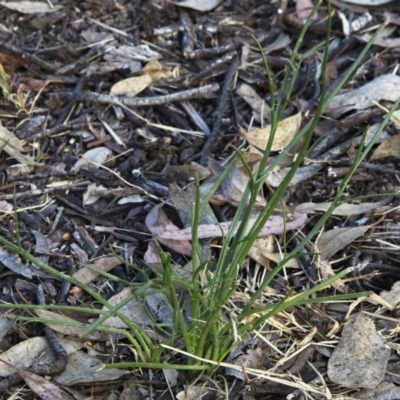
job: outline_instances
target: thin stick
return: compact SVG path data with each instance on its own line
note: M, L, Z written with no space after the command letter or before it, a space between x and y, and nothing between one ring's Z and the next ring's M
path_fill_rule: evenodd
M77 101L92 101L100 103L130 106L151 106L164 104L176 101L183 101L199 97L216 91L220 88L218 84L211 84L201 87L187 90L166 95L160 96L141 98L135 98L124 96L120 96L108 95L91 92L74 93L68 92L62 92L58 93L59 97L64 98L73 99Z

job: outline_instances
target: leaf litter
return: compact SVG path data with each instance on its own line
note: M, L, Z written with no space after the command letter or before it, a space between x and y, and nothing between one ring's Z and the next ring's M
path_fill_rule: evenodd
M175 310L168 298L154 289L133 293L147 283L147 277L160 281L165 273L161 250L171 252L171 273L181 282L173 285L188 324L192 316L186 285L192 282L192 210L196 192L194 181L200 181L200 199L204 198L224 171L233 145L240 148L251 169L256 169L269 139L271 103L261 59L251 34L261 42L274 76L274 91L281 92L282 72L291 63L288 58L311 6L310 2L284 3L202 1L134 2L104 3L94 6L85 1L72 11L60 3L2 2L0 21L0 62L5 69L1 121L2 146L1 236L28 249L36 257L93 289L114 306L132 296L132 300L118 311L143 328L156 347L168 341ZM233 320L284 256L308 233L331 203L343 176L347 173L364 131L370 126L365 147L381 122L383 111L374 106L378 102L388 110L397 97L398 76L392 68L399 60L392 47L396 42L396 14L390 13L394 25L385 30L376 44L386 47L384 55L370 49L375 61L363 63L325 112L332 125L314 133L319 153L299 167L279 206L252 247L244 264L238 267L237 288L220 317ZM300 256L289 260L258 297L259 314L247 317L248 321L267 312L261 308L311 288L338 271L349 270L349 274L315 297L341 292L374 291L396 311L397 295L395 284L390 295L385 294L397 279L397 199L388 194L398 192L397 129L395 119L348 183L346 195L351 202L338 205L317 239L312 240ZM216 396L227 382L232 397L249 398L250 387L255 398L321 398L396 396L396 387L388 386L386 367L396 386L399 360L394 351L387 366L378 356L389 352L370 323L362 318L349 324L355 334L369 337L362 345L373 350L363 363L380 364L381 372L369 371L376 388L358 391L366 381L351 382L353 391L332 383L325 375L332 344L322 348L342 326L349 309L360 305L335 302L331 304L296 307L270 318L262 329L252 333L246 344L214 380L187 381L179 371L172 390L176 398L199 398L204 391ZM80 338L89 323L98 319L77 311L42 310L34 311L55 332L69 355L69 374L59 379L76 397L87 398L88 389L96 400L124 392L124 379L147 396L160 397L166 383L163 376L148 380L146 369L119 370L102 368L105 362L137 361L138 355L122 334L106 332L107 328L127 330L127 325L116 316L110 316L99 330ZM33 287L43 280L48 301L58 305L103 308L79 288L36 268L4 248L1 266L2 304L34 304ZM211 276L222 236L226 234L250 179L242 163L238 162L222 183L200 216L199 241ZM306 57L293 84L294 91L274 139L270 165L313 114L318 96L319 54ZM361 46L347 46L345 21L359 22L364 14L349 3L339 8L344 34L331 42L329 86L347 70L348 62L359 54ZM297 159L299 146L284 154L257 197L258 211L250 221L249 228ZM5 328L3 353L41 334L44 325L19 321ZM313 18L311 30L301 49L306 52L325 39L318 24L326 22L326 11L321 9ZM54 387L57 377L47 383L28 371L25 376L38 396L58 396ZM365 32L351 37L358 44L386 17L371 8ZM237 52L239 64L224 107L224 83ZM392 348L396 349L396 329L382 328L382 320L376 318L376 325ZM50 354L42 337L42 350L32 352L29 364L48 359ZM186 364L186 358L166 352L163 362ZM3 317L36 318L17 308ZM206 139L217 132L212 151L204 152ZM73 340L86 348L69 351L67 342ZM336 373L350 374L345 362L336 368ZM124 108L111 100L117 98L135 105ZM342 336L357 342L344 327ZM377 307L372 293L367 308ZM219 90L199 94L210 85ZM246 379L236 387L234 376ZM103 386L95 383L115 379ZM193 135L199 128L205 135Z

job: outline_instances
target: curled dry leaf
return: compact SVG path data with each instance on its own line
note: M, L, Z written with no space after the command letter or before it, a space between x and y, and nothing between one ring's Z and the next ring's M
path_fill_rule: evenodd
M128 78L120 81L115 84L111 87L110 94L115 95L123 95L131 97L134 97L152 84L152 79L149 74L146 73L139 76Z
M1 121L0 122L0 149L4 151L8 154L13 158L22 164L26 165L35 166L41 166L42 164L36 162L32 157L22 154L24 150L19 139L12 133L6 128L2 126Z
M251 106L255 120L260 123L263 119L269 119L270 113L270 107L258 94L249 84L242 83L236 88L236 93L245 101Z
M249 337L234 348L229 355L227 361L230 364L243 367L244 368L265 369L268 364L268 358L270 351L270 349L264 341L258 338ZM230 367L225 367L226 374L233 376L241 380L246 380L246 375L242 372Z
M171 222L162 210L162 203L154 207L150 211L146 217L145 222L146 226L156 239L161 243L180 254L190 256L191 254L191 243L187 240L183 240L176 238L172 235L172 238L164 238L160 236L163 232L168 231L172 233L175 232L179 232L179 228Z
M348 324L344 327L341 339L329 359L327 372L330 380L336 383L349 388L374 388L383 380L391 351L384 343L383 339L377 332L374 323L362 313L358 313L357 315L353 316Z
M334 276L335 272L333 271L331 263L329 261L318 258L316 262L317 267L320 272L322 279L325 280ZM337 279L330 285L333 287L338 291L342 293L344 293L346 289L346 287L345 282L341 279Z
M149 75L153 82L158 80L172 78L177 76L179 71L177 68L173 69L165 66L161 64L158 60L153 60L146 64L141 71L141 72L146 74Z
M356 110L365 109L373 106L373 101L377 102L384 100L395 102L400 96L400 76L387 74L378 77L366 84L356 89L345 92L334 97L326 111L329 114L334 118L338 118L343 114L352 110Z
M400 158L400 135L398 134L399 135L395 135L384 141L378 146L372 155L370 159L370 161L383 159L385 158L390 157Z
M279 151L286 147L291 141L294 137L299 131L302 119L301 111L299 113L279 122L274 138L273 143L271 149L273 151ZM271 130L271 126L269 125L263 128L255 129L249 132L244 134L246 140L252 145L261 150L265 150L267 146L269 139Z

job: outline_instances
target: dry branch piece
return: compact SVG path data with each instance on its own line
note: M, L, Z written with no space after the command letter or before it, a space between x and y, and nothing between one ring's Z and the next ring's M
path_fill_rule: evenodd
M57 93L61 98L70 99L77 101L92 101L105 104L121 104L127 106L151 106L164 104L176 101L183 101L199 97L219 90L219 84L210 84L202 87L191 89L162 96L158 96L143 98L133 98L125 96L115 96L89 92L76 93L66 92L61 92Z

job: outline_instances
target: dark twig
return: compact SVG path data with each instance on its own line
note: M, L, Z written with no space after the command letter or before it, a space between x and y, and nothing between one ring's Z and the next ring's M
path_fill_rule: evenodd
M124 96L118 96L108 95L91 92L74 93L72 92L61 92L57 94L60 98L73 99L76 101L92 101L105 104L121 104L127 106L151 106L164 104L175 101L183 101L199 97L216 91L220 88L218 84L212 84L204 86L166 95L142 98L135 98Z
M55 75L57 75L58 70L57 69L57 68L43 60L33 55L14 46L6 41L0 41L0 45L13 54L20 57L25 60L28 64L33 64L38 66L46 71L47 71Z
M216 116L211 134L207 139L204 145L202 150L202 154L200 164L206 167L208 156L215 142L220 130L221 122L223 114L226 108L226 106L229 96L232 82L240 63L240 59L239 55L236 55L232 62L228 71L226 75L224 83L220 97L218 103L218 107L216 111Z
M235 57L237 53L236 51L232 51L219 58L208 65L199 72L195 74L189 76L185 81L185 86L191 86L199 82L209 76L213 74L225 64L231 60ZM233 60L232 63L233 65Z

